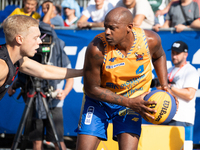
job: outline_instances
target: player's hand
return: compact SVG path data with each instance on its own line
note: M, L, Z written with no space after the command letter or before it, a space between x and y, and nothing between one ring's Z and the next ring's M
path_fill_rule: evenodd
M169 93L174 97L176 104L177 107L176 112L178 111L179 103L179 102L176 96L175 96L170 88L170 85L166 86L165 86L161 89L167 91Z
M149 105L153 105L158 104L154 101L145 101L144 98L148 93L149 95L149 92L146 92L141 95L138 95L140 96L134 98L130 98L130 102L131 104L129 105L129 109L130 108L141 115L146 121L148 121L147 117L152 118L150 119L154 119L154 116L150 115L150 113L156 113L156 110L148 107Z
M12 85L8 88L8 92L7 90L9 96L11 96L17 91L13 89L12 86Z

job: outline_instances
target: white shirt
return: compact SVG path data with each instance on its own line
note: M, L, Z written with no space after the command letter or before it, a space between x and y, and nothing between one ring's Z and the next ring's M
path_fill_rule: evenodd
M114 7L115 7L119 0L104 0L112 4L113 6ZM95 0L90 0L88 4L88 6L92 4L95 4Z
M171 74L170 78L172 78L174 76L173 81L176 83L172 86L180 89L187 88L191 87L197 90L198 88L199 80L199 76L197 70L190 64L186 64L179 70L180 69L176 67L172 67L168 69L168 76L170 72ZM179 102L179 106L178 110L173 119L177 121L185 122L189 123L194 124L195 114L195 106L196 94L193 99L189 101L186 101L178 97L177 97ZM171 72L172 70L172 74ZM173 75L175 74L175 76Z
M154 23L154 13L148 1L146 0L136 0L136 4L135 7L134 7L128 10L133 14L133 18L134 17L139 14L141 14L145 16L145 18L142 23L140 27L145 29L145 28L149 29L149 28L151 29L153 27ZM116 5L116 7L126 7L123 2L123 0L120 0Z
M113 9L113 5L110 3L106 1L104 1L104 5L103 5L102 9L97 10L96 7L96 5L94 4L89 5L82 13L82 15L84 15L88 18L90 18L91 17L94 23L95 22L103 22L107 13L112 9Z

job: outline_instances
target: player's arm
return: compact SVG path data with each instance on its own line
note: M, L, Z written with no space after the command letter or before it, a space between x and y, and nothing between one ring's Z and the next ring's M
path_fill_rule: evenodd
M166 91L173 95L176 101L177 107L178 109L178 105L179 103L177 99L170 89L169 88L167 78L167 69L166 60L166 56L161 44L161 40L158 34L153 31L147 30L146 29L145 33L147 37L147 40L150 52L152 59L152 63L156 72L157 75L160 83L161 85L161 89Z
M146 30L145 33L147 37L147 40L150 52L152 59L152 63L153 65L159 80L163 90L164 90L165 86L166 88L168 87L167 76L166 58L166 56L161 44L161 40L158 34L152 31L148 30Z
M84 88L86 95L87 95L92 98L97 100L111 103L128 107L141 114L141 115L144 119L147 116L153 119L154 119L153 116L152 116L147 113L148 111L153 112L156 110L149 108L145 106L150 104L156 104L153 102L148 102L143 100L144 96L148 93L145 93L137 97L133 98L129 98L119 95L118 95L111 91L105 88L101 88L101 69L103 62L104 58L102 48L103 50L103 45L101 41L97 38L96 38L89 44L86 51L84 67L83 71L84 77Z
M20 66L19 71L20 71L26 74L40 78L45 79L64 79L75 77L82 76L82 69L78 70L74 69L70 69L64 68L48 65L41 64L33 60L28 58L29 57L22 57L24 58L20 59Z
M1 59L0 60L0 68L1 72L0 77L0 86L2 86L5 82L9 72L9 69L5 61Z

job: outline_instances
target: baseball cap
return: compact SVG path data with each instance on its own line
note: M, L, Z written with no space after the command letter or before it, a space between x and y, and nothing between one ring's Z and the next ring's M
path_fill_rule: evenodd
M173 43L171 47L172 48L168 50L173 50L177 52L188 52L188 48L187 44L182 41L177 41Z

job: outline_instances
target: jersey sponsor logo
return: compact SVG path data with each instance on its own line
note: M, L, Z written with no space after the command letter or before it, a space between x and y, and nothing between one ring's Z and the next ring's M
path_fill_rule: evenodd
M112 65L110 65L106 66L106 69L112 69L120 66L124 66L125 64L125 62L123 62L118 64Z
M106 84L106 88L107 87L114 89L130 89L134 87L140 83L140 81L144 80L142 79L147 80L145 78L145 74L142 75L142 76L135 78L131 79L120 85L117 85L111 82L107 82Z
M119 87L113 83L109 82L107 84L106 82L106 87L109 87L115 89L119 89Z
M143 60L144 53L140 54L137 53L139 52L136 52L134 53L136 57L136 61Z
M85 123L86 125L90 125L91 123L94 111L94 107L93 106L89 106L87 110L86 118L85 119Z
M114 62L115 61L117 57L113 57L115 58L110 58L109 61Z
M131 79L120 85L120 89L130 89L140 83L140 80L141 82L144 78L145 80L145 74L142 75L142 76L135 78Z
M143 87L139 88L140 89L136 88L130 90L124 94L123 95L123 96L128 97L129 97L135 93L137 91L143 91Z

